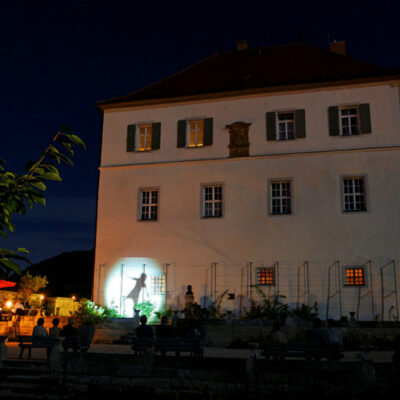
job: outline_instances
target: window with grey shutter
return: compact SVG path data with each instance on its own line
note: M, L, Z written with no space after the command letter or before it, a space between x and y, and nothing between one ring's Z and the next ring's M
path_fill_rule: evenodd
M208 146L213 144L213 119L211 118L205 118L204 121L204 146Z
M274 112L267 112L266 115L266 121L267 139L268 141L272 141L276 140L276 113Z
M367 134L372 132L371 126L370 111L370 106L367 102L366 104L360 104L359 106L360 124L360 128L361 134Z
M178 121L177 130L178 128L177 137L177 147L180 148L185 147L186 145L186 120L180 120Z
M328 108L329 124L329 135L332 136L338 136L340 132L339 123L339 110L338 106L331 106Z
M127 152L131 152L135 151L135 143L136 125L134 124L130 124L132 125L128 125L127 130L127 146L126 150Z
M161 123L159 122L157 123L153 123L152 126L152 135L151 148L152 150L156 150L160 149L160 141L161 127Z
M305 111L306 110L302 109L300 110L296 110L295 115L295 122L296 126L295 137L298 138L305 138L306 136L306 126L305 115Z

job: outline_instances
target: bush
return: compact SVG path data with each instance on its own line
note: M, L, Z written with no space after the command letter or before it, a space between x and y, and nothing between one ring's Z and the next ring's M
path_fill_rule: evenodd
M135 304L135 309L141 311L140 314L142 315L146 315L147 318L151 318L150 317L155 307L154 306L151 302L147 301L145 302L140 303L136 305Z
M79 324L86 325L97 325L104 322L110 318L120 317L114 309L108 307L104 307L97 305L93 302L89 300L82 300L78 309L74 314L74 317Z

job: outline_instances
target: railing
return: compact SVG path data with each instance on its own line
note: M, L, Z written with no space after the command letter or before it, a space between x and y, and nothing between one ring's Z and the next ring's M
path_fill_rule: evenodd
M385 300L391 296L395 296L396 316L396 320L399 320L399 314L398 293L397 286L396 265L395 260L391 260L391 261L384 265L380 268L381 282L381 308L382 306L381 318L382 322L384 320L385 304ZM385 294L384 275L384 270L392 265L394 290L387 294Z
M327 300L326 315L326 319L328 319L329 315L330 301L333 297L338 296L339 302L339 312L341 316L342 314L342 303L341 282L340 263L338 260L329 266L328 271L328 291ZM337 280L338 288L335 292L331 293L331 277L333 272L334 272L335 266L337 269Z

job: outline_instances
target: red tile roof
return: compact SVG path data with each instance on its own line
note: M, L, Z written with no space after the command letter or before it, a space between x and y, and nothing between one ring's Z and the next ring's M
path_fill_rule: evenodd
M148 100L166 100L179 97L231 92L263 88L277 88L290 85L324 83L339 81L348 81L360 79L400 77L399 69L386 68L331 52L309 44L300 43L281 46L275 46L252 49L230 51L213 55L183 70L160 81L121 97L100 101L96 104L101 108L105 108Z

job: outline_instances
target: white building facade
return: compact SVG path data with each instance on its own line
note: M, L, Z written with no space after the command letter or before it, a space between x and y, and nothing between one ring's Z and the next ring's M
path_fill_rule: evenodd
M131 100L127 97L100 104L104 115L99 187L93 296L95 301L115 307L122 314L131 317L136 304L148 300L158 308L182 309L187 285L192 285L196 301L204 306L227 290L223 307L239 314L258 298L260 289L268 296L282 294L291 305L318 303L321 317L339 318L354 311L359 319L398 319L397 266L400 260L400 118L399 76L384 73L379 76L250 88L243 90L138 99Z

